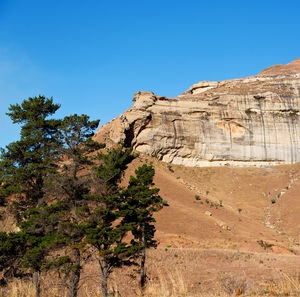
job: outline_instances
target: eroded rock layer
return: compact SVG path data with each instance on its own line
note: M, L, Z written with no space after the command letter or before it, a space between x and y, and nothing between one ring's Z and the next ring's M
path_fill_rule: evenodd
M300 77L299 59L285 66L266 69L257 76L239 79L214 82L203 81L196 84L177 98L170 98L158 96L150 92L139 92L135 94L133 106L120 116L100 128L96 134L96 138L117 143L123 142L127 145L133 146L136 150L155 157L166 162L191 166L217 166L225 164L247 166L256 166L285 163L300 162Z

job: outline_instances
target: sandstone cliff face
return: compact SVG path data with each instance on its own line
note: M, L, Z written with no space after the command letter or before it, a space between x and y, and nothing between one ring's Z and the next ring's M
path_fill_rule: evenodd
M133 106L117 118L103 126L97 131L96 138L117 143L123 142L134 147L138 151L156 157L162 161L189 166L218 166L227 164L241 166L261 166L273 164L300 162L300 72L300 58L286 66L281 65L268 68L257 76L239 79L215 82L202 81L194 85L188 90L176 98L170 98L158 96L150 92L139 92L135 94Z

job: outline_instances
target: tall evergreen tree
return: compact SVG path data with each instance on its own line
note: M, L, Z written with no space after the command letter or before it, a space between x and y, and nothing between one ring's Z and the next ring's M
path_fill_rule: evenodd
M128 164L134 157L132 153L132 149L121 147L109 149L106 153L98 153L96 159L100 161L100 165L94 168L95 177L94 184L94 194L89 197L94 201L94 206L90 210L90 216L86 223L86 242L92 245L98 252L98 259L101 277L101 290L103 296L107 296L108 278L114 268L130 263L130 257L136 253L138 247L125 242L124 238L130 229L130 224L120 224L122 212L121 188L119 184L122 176Z
M47 193L55 199L60 201L62 213L58 208L60 215L60 221L57 227L58 247L67 249L69 253L68 261L62 261L58 259L52 263L59 263L63 265L66 278L66 282L69 297L76 297L78 292L78 288L82 266L81 262L82 254L81 250L84 244L83 239L85 235L82 225L86 218L89 209L87 195L89 194L91 185L89 170L93 164L90 154L104 146L95 142L91 138L100 121L90 121L88 115L78 115L74 115L65 117L62 124L59 129L59 134L63 145L59 150L61 158L59 171L53 175Z
M19 140L8 145L6 149L2 149L0 159L0 195L3 204L8 203L11 207L16 218L21 231L17 233L11 233L4 235L0 238L0 257L5 256L7 263L18 264L11 266L11 270L19 270L19 267L26 266L31 268L36 286L36 296L40 295L39 275L41 266L41 254L44 250L40 244L43 241L40 230L40 225L31 225L30 230L26 230L26 222L30 222L36 215L34 209L45 205L44 196L44 190L45 180L48 174L56 170L56 165L58 154L57 148L61 145L58 137L57 130L62 122L48 117L52 115L57 111L60 106L54 103L52 98L49 99L43 96L26 99L20 104L10 105L8 114L14 124L21 124L21 135ZM6 254L5 247L17 243L12 252Z
M139 284L142 291L145 285L146 279L145 265L146 259L146 248L156 247L158 243L154 240L155 228L154 222L156 222L153 214L158 211L163 207L164 203L163 199L158 194L160 189L152 187L154 186L153 180L155 172L153 167L144 164L135 171L135 176L131 176L130 178L128 187L123 191L122 195L124 202L124 208L125 214L123 219L123 223L131 225L133 235L135 239L135 243L140 247L140 279Z
M35 208L31 208L23 213L24 220L20 224L20 234L24 240L25 251L22 256L21 266L32 272L33 272L33 280L36 291L36 297L40 297L40 275L44 267L47 263L47 257L52 250L54 245L57 241L59 239L57 235L57 228L60 222L61 213L67 210L62 210L61 203L58 202L51 205L47 205L39 206Z
M55 163L57 155L57 148L60 144L57 135L57 130L62 121L48 118L52 115L59 109L60 105L54 104L52 98L49 99L43 96L26 99L20 104L10 105L8 115L12 120L14 124L21 124L21 136L19 140L8 145L6 149L2 149L0 159L0 196L3 203L7 202L7 198L14 194L16 199L14 199L15 215L20 220L19 214L24 210L37 205L43 197L44 193L43 191L45 178L50 171L55 169Z

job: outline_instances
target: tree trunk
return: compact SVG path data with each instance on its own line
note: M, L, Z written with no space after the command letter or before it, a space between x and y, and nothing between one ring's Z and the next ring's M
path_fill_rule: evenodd
M77 297L78 291L79 287L78 289L80 278L80 274L81 270L80 263L80 251L77 249L74 250L75 254L74 261L74 265L76 265L73 272L71 272L70 283L68 290L68 297Z
M36 297L40 297L40 271L36 271L35 273L34 271L33 277L33 281L35 288L35 295Z
M105 260L106 259L101 259L99 260L98 260L100 268L102 280L101 281L101 288L102 296L105 297L107 296L108 289L107 288L107 282L109 274L109 271L108 266Z
M145 267L146 253L146 249L144 248L141 252L141 256L140 273L140 287L141 291L143 291L145 286L146 280Z
M145 268L146 254L146 244L145 231L145 227L143 224L141 227L142 234L141 235L141 242L144 247L141 252L141 256L140 271L140 287L141 291L143 291L145 286L146 280Z

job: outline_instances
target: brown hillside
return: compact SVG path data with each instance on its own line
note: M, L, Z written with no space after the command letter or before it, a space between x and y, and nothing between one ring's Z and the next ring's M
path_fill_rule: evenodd
M167 165L149 157L143 157L135 162L129 170L131 174L141 161L153 162L156 170L155 183L161 189L160 194L169 203L169 207L165 207L157 216L157 235L161 247L168 245L178 248L193 247L232 249L243 251L262 251L266 250L256 242L260 240L275 245L267 251L290 254L299 250L300 202L298 195L300 188L300 164L279 166L268 168L232 168L228 167L204 168L191 168L173 165ZM196 200L195 195L200 196L200 200Z
M268 168L242 168L220 167L192 168L164 163L145 155L141 155L130 166L124 180L124 184L137 167L143 163L153 164L156 170L155 185L160 188L160 194L170 204L156 215L157 223L156 237L159 242L158 249L148 251L147 272L149 278L148 286L151 293L144 296L234 296L224 294L224 290L245 288L246 296L261 296L269 292L274 292L266 296L296 296L300 291L300 281L295 278L300 272L300 242L299 233L300 219L299 215L300 202L298 195L300 188L300 164L279 166ZM113 287L118 288L122 296L137 296L136 280L131 278L132 271L124 269L113 274L111 281ZM87 275L93 276L98 268L92 263L87 266Z

